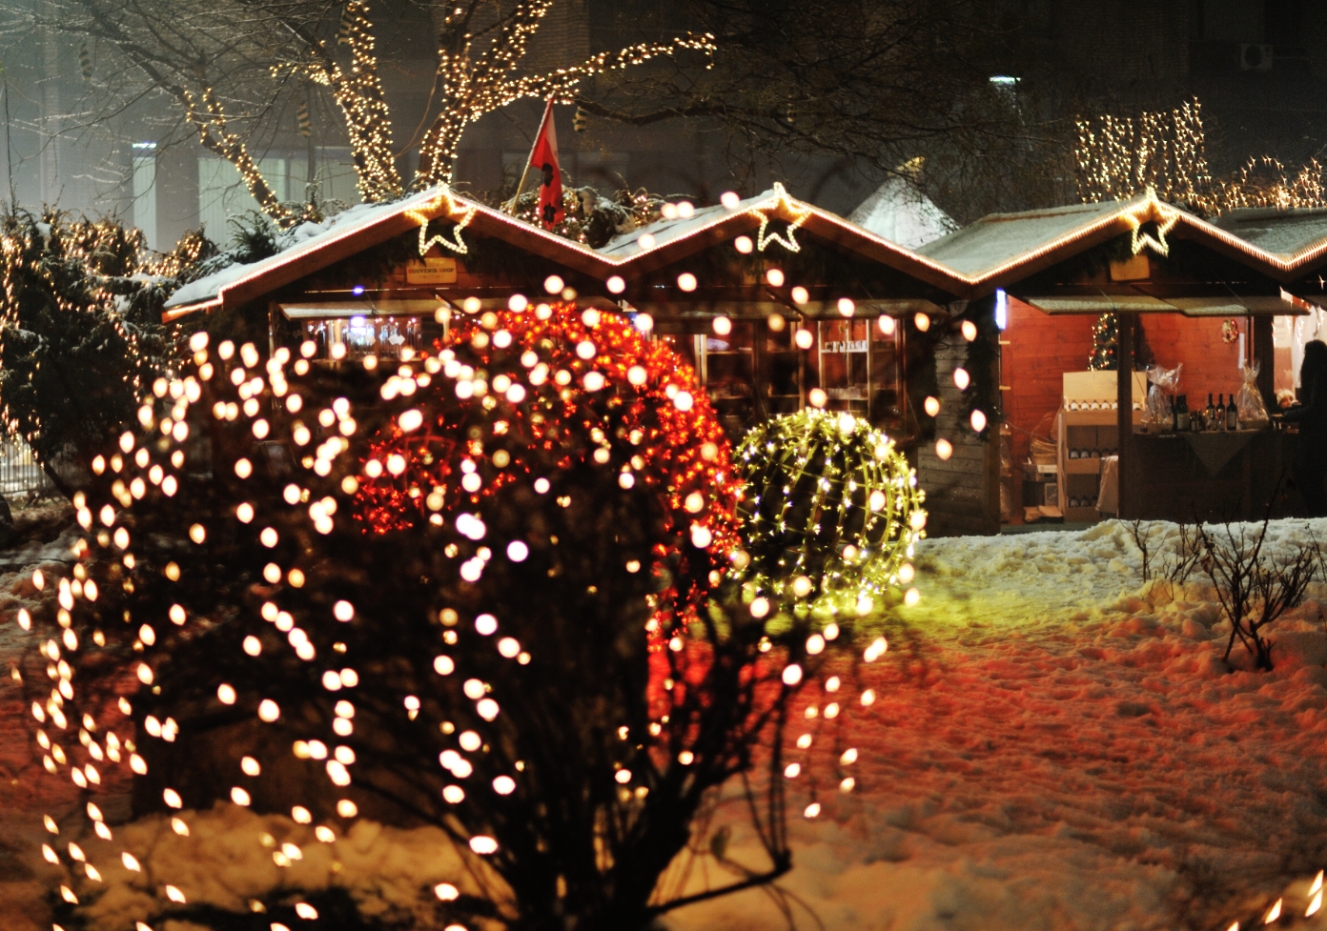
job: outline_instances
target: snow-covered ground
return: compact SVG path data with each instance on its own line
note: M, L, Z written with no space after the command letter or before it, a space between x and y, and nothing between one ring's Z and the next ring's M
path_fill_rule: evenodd
M779 893L752 891L682 909L665 919L673 931L771 931L789 926L835 931L1220 929L1261 927L1266 907L1284 895L1286 915L1304 913L1309 880L1327 863L1327 785L1322 764L1327 738L1327 585L1314 583L1308 602L1275 626L1277 668L1270 673L1228 669L1219 661L1225 640L1210 591L1195 579L1176 595L1141 582L1137 550L1125 525L1109 521L1088 531L924 541L918 558L923 599L890 634L891 652L861 673L881 699L847 717L837 736L816 743L823 812L814 822L793 817L794 870L779 883ZM13 696L8 694L0 742L0 928L50 928L42 919L37 800L29 795L30 758ZM1287 521L1272 525L1272 552L1288 553L1312 538L1327 540L1327 521ZM61 542L6 555L1 572L62 557ZM760 868L759 848L738 827L728 848L728 861ZM834 792L838 754L857 747L858 761L842 768L857 780L852 794ZM0 610L30 595L17 572L0 578ZM799 813L809 799L807 776L795 780L789 808ZM0 623L0 652L18 648L17 629ZM724 880L723 868L707 865L709 881Z
M854 794L823 793L824 813L814 823L798 818L793 830L795 869L779 883L787 897L752 891L682 909L667 920L675 930L786 928L786 909L801 927L845 931L897 931L1033 929L1227 929L1235 919L1259 928L1268 906L1285 893L1284 913L1304 915L1310 879L1327 863L1327 668L1327 586L1314 583L1308 601L1275 626L1274 672L1230 671L1220 662L1229 625L1219 622L1211 591L1194 578L1172 601L1166 588L1142 586L1138 551L1125 524L1109 521L1087 531L928 540L919 549L923 603L906 612L907 634L895 633L891 651L867 675L882 699L845 722L839 745L859 747ZM1286 553L1311 539L1327 540L1327 520L1273 523L1271 551ZM730 846L729 859L760 867L759 848L739 831ZM821 770L832 770L839 747L826 748ZM805 791L789 805L799 812L808 800Z

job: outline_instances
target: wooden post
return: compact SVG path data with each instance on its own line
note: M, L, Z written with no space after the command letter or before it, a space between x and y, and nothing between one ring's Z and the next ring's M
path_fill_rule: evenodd
M1135 320L1132 314L1117 311L1117 377L1118 483L1118 518L1124 519L1133 517L1136 509L1129 480L1130 473L1132 434L1133 335Z
M1264 315L1250 317L1251 324L1248 328L1252 336L1252 360L1258 364L1259 368L1257 383L1269 412L1277 410L1274 385L1275 384L1273 334L1273 317Z

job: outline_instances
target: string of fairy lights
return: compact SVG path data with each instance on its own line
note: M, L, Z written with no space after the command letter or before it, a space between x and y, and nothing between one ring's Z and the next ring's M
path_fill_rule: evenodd
M0 239L0 357L5 356L5 335L25 328L23 301L52 300L59 315L97 314L110 325L121 341L126 358L124 376L128 389L136 396L144 393L143 374L148 368L137 328L127 326L119 307L123 282L137 278L145 285L155 278L177 275L180 269L196 259L203 244L200 236L183 243L172 253L147 261L140 231L123 229L114 219L71 219L50 211L43 218L46 231L14 214L7 218ZM29 417L20 417L8 393L0 401L0 421L8 435L21 437L31 447L40 466L49 466L39 448L44 426L38 411L29 409ZM115 280L100 274L86 274L75 288L67 288L59 266L67 263L86 270L96 269L104 256L115 253L117 244L123 245L130 256L129 265ZM27 290L26 278L42 283L40 299Z
M558 99L569 103L570 93L586 79L594 75L639 65L661 56L674 56L678 50L695 50L709 55L715 50L714 37L709 35L679 37L667 43L640 43L611 52L599 53L580 63L539 74L512 77L526 56L530 44L554 0L522 0L513 10L497 35L482 52L476 52L473 35L466 33L456 49L440 48L438 70L441 112L421 143L421 184L430 185L450 180L459 142L468 126L486 114L522 99ZM466 7L459 6L445 19L444 30L452 28L467 15Z
M1195 98L1172 110L1142 112L1137 118L1108 115L1077 121L1077 139L1074 152L1079 199L1085 203L1127 199L1151 189L1164 201L1183 205L1212 217L1239 208L1270 208L1285 209L1327 206L1327 185L1321 164L1314 158L1292 173L1281 161L1267 156L1249 158L1234 176L1223 179L1214 177L1207 159L1201 105Z
M424 187L450 182L460 140L469 126L485 115L522 99L554 97L567 103L580 83L595 75L640 65L660 56L670 57L684 49L711 55L716 47L712 35L689 35L666 42L645 42L593 55L580 63L535 74L515 76L527 56L531 39L536 35L554 0L521 0L505 17L494 35L455 32L468 27L474 3L457 4L445 15L438 50L437 78L439 109L421 143L417 186ZM352 0L343 9L337 40L350 49L350 64L344 67L324 40L312 40L304 59L273 66L273 74L292 70L329 89L343 113L356 168L360 193L367 203L400 197L404 186L394 158L390 110L381 81L368 2ZM236 163L247 183L252 182L243 162L244 150L232 149L240 160ZM285 223L278 206L272 217ZM266 211L268 201L259 198Z
M201 93L201 109L199 98L187 89L182 90L188 119L195 127L204 146L219 153L237 169L246 188L265 214L281 225L290 225L297 217L281 203L261 172L242 137L228 129L224 107L216 98L212 87L205 87Z
M575 294L551 276L546 302L514 295L504 310L485 310L478 300L464 302L446 344L421 353L405 349L396 364L370 356L354 365L380 386L374 400L321 399L313 381L318 347L310 340L263 355L256 346L193 336L185 372L154 381L138 414L141 434L125 431L114 450L92 462L110 497L75 496L76 518L83 532L70 578L33 574L33 584L59 603L51 618L19 617L42 643L51 688L29 705L44 770L85 792L86 806L75 818L46 813L45 859L64 870L58 894L71 907L86 907L111 882L137 884L141 931L164 910L197 902L199 893L105 819L95 794L118 778L149 774L145 742L183 743L187 724L149 714L135 731L133 693L98 706L77 677L81 662L96 663L111 620L133 638L132 677L140 694L161 692L159 669L180 640L214 622L181 601L144 612L115 600L212 570L206 561L155 557L145 518L152 514L201 555L212 540L240 533L268 561L261 572L269 588L238 622L254 626L241 648L255 662L274 648L266 637L274 628L301 663L328 652L319 625L337 629L358 617L350 600L337 601L328 618L306 619L294 606L315 572L292 539L318 540L337 531L336 515L350 514L367 535L387 535L407 526L449 524L476 546L443 550L462 578L477 583L492 558L526 559L523 540L498 540L482 516L499 493L521 484L544 496L550 484L534 463L560 451L600 469L621 489L654 489L666 503L667 532L649 564L625 568L667 579L652 596L647 635L659 668L651 731L677 767L695 760L686 734L666 727L701 659L687 652L693 624L719 581L752 565L741 545L738 506L748 512L751 541L786 550L775 570L747 577L743 610L769 630L759 650L771 652L785 604L801 605L816 616L794 655L771 667L772 682L795 689L812 670L805 659L846 644L849 621L872 613L893 588L908 588L900 600L915 604L913 548L925 531L924 494L892 441L853 415L816 409L774 423L745 443L738 464L695 372L663 342L646 337L652 321L576 305ZM243 493L223 515L204 518L183 506L192 441L214 426L291 450L294 473L278 501ZM291 749L296 759L318 766L335 791L352 785L357 760L345 743L357 724L349 692L364 674L343 639L331 647L340 668L322 674L323 689L346 694L324 734L311 728ZM306 843L338 844L362 815L347 793L325 817L309 799L287 798L290 815L270 854L278 867L290 867ZM482 724L442 757L451 778L442 798L458 805L474 790ZM230 804L248 809L279 763L255 749L244 756L229 793ZM421 250L432 247L424 220L443 209L455 227L441 244L463 255L470 212L445 189L418 217ZM228 681L217 689L216 701L272 725L291 710L273 697L242 694ZM782 192L751 210L752 220L788 219L788 230L759 238L797 252L795 230L804 217ZM171 782L159 788L173 834L188 837L197 818L188 787ZM444 611L437 675L466 674L453 657L458 615ZM491 723L502 711L490 684L474 677L464 684L478 718ZM834 675L821 684L824 719L833 721L848 705L845 683ZM810 761L811 731L801 735L782 776L796 780ZM385 429L365 435L371 412L356 406L381 402L395 412ZM253 454L220 463L243 484L260 469ZM854 791L855 748L839 757L838 790ZM512 637L494 639L501 655L522 666L532 658ZM615 777L621 793L640 800L646 787L625 767ZM811 538L828 556L826 573L812 584ZM497 851L495 838L477 833L466 842L478 857ZM495 792L513 792L523 778L519 769L492 779ZM805 513L794 510L785 486L808 484ZM478 637L492 636L499 622L483 614L473 620ZM870 663L883 656L888 645L876 635L861 657ZM162 272L190 262L188 246L159 263ZM457 886L443 882L434 891L443 903L455 899ZM458 410L484 426L461 433ZM821 815L814 795L801 811L807 819ZM402 707L418 715L419 697L406 694ZM302 900L300 917L317 917L317 908ZM852 300L837 304L845 318L857 313ZM868 688L856 696L863 707L876 701ZM780 271L776 287L799 291ZM809 399L817 409L828 403L824 391ZM881 330L893 333L896 321L881 317ZM449 400L430 409L430 396Z
M611 393L610 407L621 407L615 431L629 442L632 454L620 464L616 481L624 489L658 486L668 501L671 544L659 550L655 572L667 571L676 582L656 596L656 617L651 632L661 644L676 634L677 625L691 619L705 593L710 573L739 544L734 507L738 488L723 432L692 370L662 343L650 341L624 317L559 301L464 317L452 331L451 344L471 346L479 365L464 365L452 349L443 349L437 359L445 376L462 378L471 391L507 399L509 411L492 439L504 451L494 454L479 440L464 441L456 410L405 430L398 424L382 439L372 441L359 488L356 513L375 534L399 530L420 518L441 524L442 514L481 507L485 500L514 481L539 482L532 457L564 445L569 428L595 438L594 460L605 464L616 454L594 397ZM473 463L483 456L501 464L493 476L482 480ZM687 567L691 550L722 555L717 563ZM383 388L384 399L396 397L409 382L390 378ZM518 360L525 372L499 367L499 359ZM501 438L524 437L519 444Z
M284 348L264 362L254 345L223 342L212 351L205 333L193 336L191 373L157 382L138 416L145 435L123 434L115 452L93 462L93 471L110 479L110 501L101 505L81 492L74 500L83 536L71 578L32 577L36 588L51 587L59 606L42 652L49 658L50 693L30 706L45 769L89 793L85 826L104 846L70 835L70 819L44 815L52 840L42 848L45 859L68 870L58 893L72 907L93 900L106 880L136 882L153 852L124 846L92 797L120 771L146 777L150 764L140 745L146 740L183 740L180 721L147 717L144 734L124 731L135 700L128 695L101 709L79 705L75 674L80 659L106 644L95 610L119 577L124 594L134 593L144 545L133 513L144 504L161 508L181 493L189 439L198 428L194 407L263 441L282 438L296 449L296 463L310 478L289 485L284 499L314 538L331 532L338 496L372 534L390 533L401 519L434 521L447 512L463 535L487 541L481 514L488 497L513 482L541 484L520 453L493 442L520 432L538 447L558 446L572 425L593 440L580 454L611 471L624 490L644 481L667 498L677 543L657 555L669 563L675 582L655 596L656 614L647 628L658 652L681 653L688 623L723 565L735 564L737 487L723 434L690 367L623 317L561 302L537 304L515 298L506 311L480 313L453 329L453 346L465 345L469 364L448 347L382 373L381 399L393 402L442 390L485 411L491 437L459 437L453 423L426 421L417 405L402 411L330 497L306 494L318 475L334 479L358 429L355 407L342 398L315 414L326 438L316 443L307 425L314 398L300 383L317 348L306 341L295 354ZM262 604L260 625L276 624L302 660L313 661L316 651L308 635L284 619L279 585L301 589L306 575L271 525L260 529L268 504L240 500L228 517L273 555L264 574L277 591ZM827 415L822 420L844 437L874 443L867 496L871 528L921 502L910 473L902 474L882 437ZM141 689L160 690L156 669L171 638L205 621L177 603L161 617L123 613L139 654L133 674ZM312 734L294 745L296 758L322 762L332 786L350 786L353 757ZM243 778L230 790L230 802L241 809L253 803L254 783L277 764L255 752L243 759ZM192 903L198 891L156 874L148 898L159 908ZM316 824L316 841L335 845L359 816L357 805L342 797L333 823ZM187 790L168 784L160 790L175 834L191 832ZM173 513L182 533L196 547L230 530L186 512ZM612 438L596 428L590 398L621 408ZM880 545L909 549L922 524L912 518L901 532L879 536ZM840 630L834 622L807 638L806 653L818 655ZM481 682L473 690L479 714L489 720L501 712ZM144 562L140 566L177 585L190 568ZM259 722L274 723L285 711L269 697L252 709ZM344 689L357 676L348 653L337 661L347 665L324 688ZM287 865L301 855L298 843L289 839L272 854ZM217 697L223 706L254 699L223 683ZM677 555L683 548L706 556L703 564L679 571ZM485 558L477 553L460 566L462 578L480 577ZM479 856L496 850L494 838L477 834L468 843ZM341 735L353 730L353 703L331 723ZM312 826L311 805L295 803L289 821ZM802 666L791 663L779 674L788 688L801 682ZM513 561L526 558L521 543L492 542ZM459 754L449 765L458 785L471 770ZM337 602L333 624L353 618L353 605ZM241 457L232 469L244 481L256 467ZM256 658L266 649L251 635L243 651ZM756 620L769 613L762 597L748 605ZM660 681L666 695L681 688L681 675ZM884 654L882 638L867 647L868 662ZM108 578L93 571L106 561L121 569ZM455 665L443 654L434 665L451 675ZM79 746L67 747L64 735L77 726ZM825 689L837 699L841 683L835 677ZM802 764L789 763L785 777L796 778ZM75 624L77 613L90 612L92 624ZM816 818L821 804L813 801L803 814ZM677 765L689 765L690 750L680 750ZM854 780L845 776L839 789L851 792ZM517 366L498 365L498 352ZM628 791L630 771L617 780ZM276 417L274 401L290 416ZM875 502L878 491L894 503ZM439 886L439 899L455 891ZM380 370L371 357L364 369Z
M761 424L747 434L736 454L746 486L740 507L746 526L744 533L763 587L779 600L803 601L832 615L873 612L876 600L902 585L909 586L916 575L910 560L925 530L924 493L918 486L916 475L891 439L851 413L808 409ZM908 588L903 600L910 605L920 597L916 588Z
M343 11L338 39L350 49L351 60L348 67L341 66L323 41L310 50L312 57L301 64L303 73L316 83L329 87L336 103L343 111L351 148L354 154L360 195L367 203L397 198L402 192L401 179L395 163L390 111L381 82L368 3L358 0L350 0Z

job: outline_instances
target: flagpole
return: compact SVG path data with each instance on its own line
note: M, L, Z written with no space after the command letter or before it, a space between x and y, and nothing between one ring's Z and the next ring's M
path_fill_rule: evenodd
M535 150L543 133L547 120L551 118L553 97L550 96L542 119L533 141L530 154L527 158L515 195L508 203L508 212L515 217L520 196L527 178Z

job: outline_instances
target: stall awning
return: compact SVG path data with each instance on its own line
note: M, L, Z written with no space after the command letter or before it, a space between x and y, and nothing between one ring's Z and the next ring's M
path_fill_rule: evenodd
M1049 315L1119 313L1176 313L1191 317L1214 317L1300 315L1307 313L1307 304L1284 291L1279 294L1241 294L1229 287L1197 287L1189 291L1168 287L1158 293L1146 293L1141 287L1110 289L1073 286L1042 294L1014 294L1019 300Z
M698 317L727 316L737 319L750 318L762 318L774 313L785 315L796 313L810 319L845 319L836 301L811 301L801 304L787 303L771 300L709 300L699 299L693 302L632 302L631 306L637 310L649 313L659 319ZM888 300L855 300L851 316L862 318L882 316L903 317L921 313L934 317L945 316L948 312L944 306L925 299L892 299Z
M439 307L445 306L443 301L435 299L391 299L379 301L372 300L278 303L279 310L289 319L349 318L359 316L389 317L394 316L432 316Z

